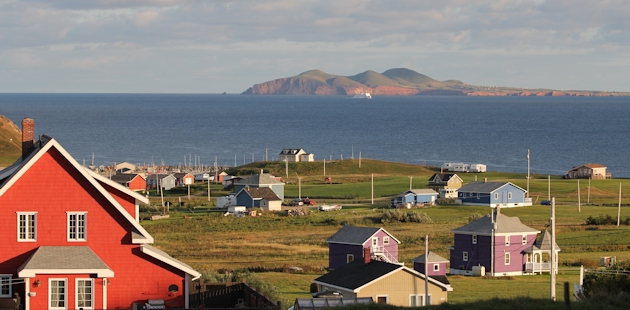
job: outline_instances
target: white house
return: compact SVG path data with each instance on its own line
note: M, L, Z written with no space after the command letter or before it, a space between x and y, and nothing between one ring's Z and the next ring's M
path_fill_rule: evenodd
M298 149L284 148L280 153L278 159L279 161L298 162L303 161L310 162L314 161L314 155L311 153L307 153L302 149Z

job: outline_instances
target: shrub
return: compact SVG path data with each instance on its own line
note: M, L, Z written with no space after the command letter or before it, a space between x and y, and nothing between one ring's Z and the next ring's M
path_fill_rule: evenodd
M398 210L389 210L382 213L379 220L381 223L404 222L422 223L427 224L433 223L432 219L424 212L406 212Z
M616 225L617 223L617 217L614 218L610 215L599 215L598 217L594 217L590 216L586 219L585 224L586 225ZM630 217L626 217L625 219L620 219L620 224L626 225L630 225Z

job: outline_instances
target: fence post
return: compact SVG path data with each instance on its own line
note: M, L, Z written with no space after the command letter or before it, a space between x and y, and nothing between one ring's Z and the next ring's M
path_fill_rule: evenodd
M566 310L570 310L571 309L570 300L569 286L569 282L564 282L564 292L565 308Z

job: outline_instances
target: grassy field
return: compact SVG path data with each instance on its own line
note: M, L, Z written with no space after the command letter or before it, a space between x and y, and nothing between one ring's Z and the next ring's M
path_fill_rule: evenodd
M201 271L232 270L242 268L249 268L259 271L258 275L277 287L286 299L291 300L297 297L308 297L309 284L324 271L328 263L327 239L344 224L383 227L402 242L399 248L399 260L411 266L410 260L424 252L424 236L429 235L430 249L444 257L449 258L448 247L453 245L451 230L467 223L471 215L486 214L491 210L487 207L443 206L408 210L404 212L424 212L432 219L432 223L381 222L390 197L409 189L409 176L413 176L414 188L424 188L427 180L437 170L430 167L373 162L375 203L371 204L372 175L362 171L365 166L358 168L358 160L339 162L331 183L324 183L322 162L291 166L302 179L301 196L315 199L321 203L333 202L343 204L343 210L323 213L312 210L307 217L290 217L282 213L264 213L259 217L227 217L205 198L205 185L194 186L195 197L191 200L183 199L185 207L179 210L171 209L171 219L153 222L144 220L142 224L155 237L157 246ZM559 201L556 212L557 220L557 242L561 249L559 257L561 268L558 280L558 293L563 282L577 282L576 266L580 264L596 265L601 256L617 256L618 260L630 259L630 226L594 226L584 225L588 216L610 215L616 218L619 184L622 180L592 180L589 195L588 180L580 180L581 207L577 205L577 181L551 176L552 195ZM455 291L448 295L450 302L459 304L496 297L512 298L519 297L548 298L549 275L517 277L507 280L486 279L454 276L449 278ZM502 209L502 213L511 216L518 216L524 224L542 230L547 228L550 212L549 206L535 205L531 207ZM477 180L510 181L523 188L527 186L524 174L504 173L477 174ZM537 200L547 199L547 176L530 180L531 197ZM287 197L298 197L298 177L289 177L285 190ZM261 168L282 176L284 163L275 168L267 164L245 168L257 173ZM623 188L621 218L630 217L627 191ZM213 197L227 192L219 191L219 185L212 185ZM305 273L291 273L289 267L303 267ZM475 174L461 174L465 182L474 180ZM167 195L168 200L176 202L181 194ZM327 177L331 170L327 162Z

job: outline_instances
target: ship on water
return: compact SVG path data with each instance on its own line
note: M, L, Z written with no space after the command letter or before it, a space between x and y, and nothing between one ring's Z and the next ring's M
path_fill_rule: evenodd
M352 98L355 99L372 99L372 97L370 93L360 93L362 94L357 94Z

